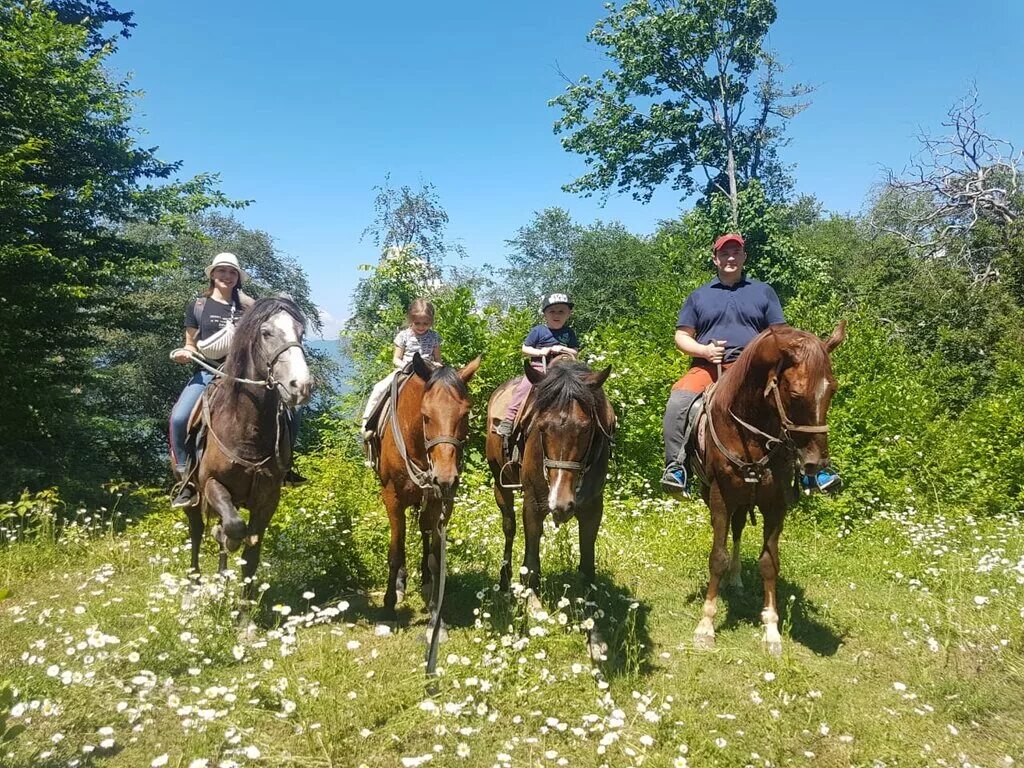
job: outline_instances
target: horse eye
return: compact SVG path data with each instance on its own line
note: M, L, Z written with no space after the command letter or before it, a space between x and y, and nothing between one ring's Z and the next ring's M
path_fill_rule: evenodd
M262 329L262 335L264 339L270 338L272 334L272 332L268 329Z

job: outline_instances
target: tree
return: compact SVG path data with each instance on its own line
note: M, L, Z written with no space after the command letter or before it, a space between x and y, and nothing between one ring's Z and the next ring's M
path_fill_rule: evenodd
M1014 224L1019 220L1024 203L1024 188L1021 177L1024 172L1024 150L1018 150L1008 141L991 136L981 127L977 92L971 92L950 109L942 125L948 132L939 138L923 132L918 136L921 147L908 169L900 176L890 171L873 212L873 220L877 229L897 235L926 257L947 262L965 271L979 284L999 277L994 257L1008 247Z
M569 289L572 256L584 228L574 222L566 209L551 207L534 214L534 220L518 230L515 237L506 241L510 251L507 257L508 267L503 270L504 281L500 289L500 304L507 306L538 307L542 295L546 292Z
M125 223L135 220L157 220L183 209L230 202L217 192L210 176L179 184L169 182L179 165L160 161L151 150L139 147L130 122L134 96L125 82L112 81L104 65L112 46L93 46L87 26L60 22L56 13L38 0L0 0L0 328L0 386L9 399L0 417L0 440L7 464L0 478L0 494L83 476L107 458L97 440L106 415L98 411L94 387L99 363L95 354L101 330L117 318L110 298L134 279L153 276L166 256L161 248L140 244L125 236Z
M705 196L717 190L729 198L734 226L739 222L739 190L746 181L761 180L768 193L783 194L787 188L784 171L777 158L784 122L808 106L798 100L810 92L808 85L784 87L779 84L781 65L764 49L764 39L776 16L775 0L628 0L620 9L609 3L609 15L597 23L587 39L605 49L616 66L595 80L585 75L550 102L564 112L554 126L566 150L582 154L592 169L564 189L588 194L616 186L619 191L631 191L635 199L648 201L657 186L667 182L687 196L701 188L694 174L703 172Z
M396 249L414 248L417 254L430 265L440 263L447 253L463 254L462 246L445 241L445 231L450 218L441 204L434 185L426 182L417 193L405 184L397 190L390 187L390 177L386 177L384 185L373 187L377 192L374 204L375 214L374 221L363 231L363 237L370 235L373 243L384 252Z

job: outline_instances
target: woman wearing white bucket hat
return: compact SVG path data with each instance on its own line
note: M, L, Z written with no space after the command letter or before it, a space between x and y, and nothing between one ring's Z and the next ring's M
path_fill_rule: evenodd
M227 354L235 324L248 307L252 305L253 299L242 292L242 284L250 278L233 253L222 252L216 255L204 271L210 281L207 290L187 306L184 319L185 335L184 346L171 352L171 360L184 364L192 362L195 355L216 366L222 363ZM187 444L189 419L193 409L206 387L215 378L212 373L197 367L178 399L170 414L169 437L171 458L177 480L183 480L192 457ZM172 503L172 507L188 507L195 499L194 489L188 484L184 484L181 491Z

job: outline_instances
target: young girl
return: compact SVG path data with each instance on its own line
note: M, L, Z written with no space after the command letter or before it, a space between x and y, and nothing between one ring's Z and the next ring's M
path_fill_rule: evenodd
M441 338L433 328L435 312L433 305L427 300L420 298L412 302L407 312L407 326L398 332L394 339L393 364L396 369L373 387L362 418L362 429L364 440L370 436L365 429L367 421L389 390L395 374L412 361L414 354L418 352L424 360L431 361L437 366L442 365L440 352Z

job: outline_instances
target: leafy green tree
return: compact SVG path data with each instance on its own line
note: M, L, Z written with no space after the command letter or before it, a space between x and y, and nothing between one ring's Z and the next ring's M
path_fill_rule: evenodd
M802 84L787 88L779 85L780 67L764 47L765 38L777 15L774 0L628 0L619 7L608 3L609 15L597 23L587 39L605 50L614 65L599 78L583 76L550 102L564 112L554 126L566 150L582 154L591 170L564 188L569 191L590 193L614 187L646 202L658 186L667 182L686 196L702 188L697 173L703 174L703 193L720 192L730 201L733 226L738 223L741 185L760 178L769 193L786 191L785 173L777 158L783 123L808 106L798 101L811 90Z
M369 235L373 243L384 252L414 248L419 256L430 265L441 263L447 254L464 255L461 245L448 242L445 237L449 216L441 204L435 186L431 183L424 183L416 193L407 184L395 190L390 185L390 177L386 177L384 184L374 188L377 192L374 204L375 214L374 221L364 230L363 237Z
M541 296L547 292L568 289L573 255L582 234L582 227L573 221L568 211L557 207L550 207L534 214L533 220L518 230L515 237L505 242L510 249L506 259L509 266L502 271L503 281L496 296L498 303L505 306L538 307Z
M101 330L118 319L110 299L134 279L153 275L164 258L162 249L138 243L125 235L125 223L135 220L159 220L188 206L228 203L209 176L181 184L168 181L178 168L138 145L130 122L134 96L125 82L112 80L104 66L112 46L94 46L88 26L63 22L40 0L0 0L0 328L0 385L9 401L0 418L0 441L8 461L0 481L2 496L25 486L39 488L74 477L100 476L108 455L99 437L106 414L99 413L94 384L102 360L95 357Z

